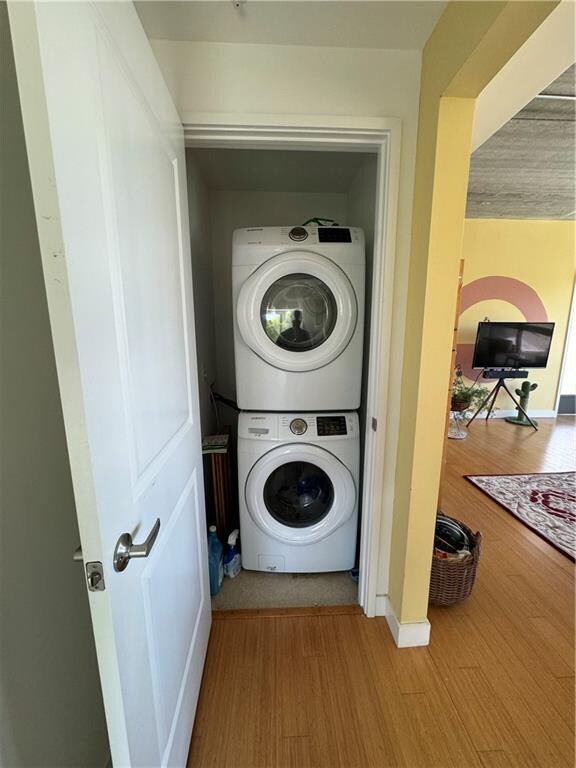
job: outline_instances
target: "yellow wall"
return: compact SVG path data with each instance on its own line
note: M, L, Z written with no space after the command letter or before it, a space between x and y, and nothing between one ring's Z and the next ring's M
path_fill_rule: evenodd
M450 377L451 330L454 319L459 261L461 254L474 102L477 96L556 6L557 2L450 2L424 49L423 57L408 296L402 378L402 392L391 549L389 599L400 624L426 621L432 544L441 465L446 394Z
M575 270L575 251L576 221L510 220L471 219L465 222L463 249L464 267L464 286L480 278L491 276L501 276L515 278L525 283L535 291L545 307L548 321L556 322L548 366L545 370L530 371L529 380L538 384L538 388L530 395L530 408L537 410L553 410L555 406L570 307ZM458 338L459 343L473 344L476 336L477 323L487 317L492 321L520 321L536 319L525 315L514 304L515 296L512 291L509 302L498 299L481 301L461 313ZM514 407L507 396L501 396L497 406L508 411Z
M462 241L474 105L473 99L443 98L439 106L436 139L435 166L440 175L431 199L432 216L424 252L427 257L423 270L411 269L408 302L401 416L404 426L400 431L392 539L390 581L390 599L396 615L403 624L426 619L428 585L430 570L438 483L445 421L446 375L450 363L459 261L457 257L445 264L447 254L460 254ZM437 322L440 314L451 315L452 323ZM430 402L429 392L434 392L435 401ZM418 241L418 232L412 235Z

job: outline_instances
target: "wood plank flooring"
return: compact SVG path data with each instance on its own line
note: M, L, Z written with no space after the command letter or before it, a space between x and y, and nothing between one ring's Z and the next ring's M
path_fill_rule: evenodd
M483 768L523 767L558 768L574 766L574 584L572 563L461 477L465 474L572 470L575 465L574 420L565 416L556 421L542 420L538 433L497 420L474 423L465 441L450 441L442 498L442 509L484 533L484 547L475 589L469 600L455 607L431 609L432 637L428 648L396 649L383 618L368 619L353 609L305 609L296 613L269 610L265 613L221 615L214 621L189 759L189 766L256 768L380 768L385 766Z

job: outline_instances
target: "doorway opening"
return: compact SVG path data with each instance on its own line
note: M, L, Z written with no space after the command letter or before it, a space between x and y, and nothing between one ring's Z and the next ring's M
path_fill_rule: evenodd
M556 409L558 415L572 415L576 414L576 290L573 288L570 311L563 358L561 367L557 398L557 405Z
M261 134L248 144L232 133L225 139L220 131L217 140L205 130L188 138L186 157L202 436L228 431L231 461L231 527L238 519L239 496L246 493L245 477L237 474L238 417L234 357L234 326L236 309L232 284L232 255L233 231L245 228L301 226L313 218L363 230L365 239L365 282L361 401L357 414L359 426L359 471L355 481L359 519L352 534L356 540L355 568L343 571L302 573L244 570L235 579L224 579L221 590L213 599L213 610L301 607L360 604L368 615L375 615L376 554L380 543L381 496L377 488L376 452L383 449L378 445L377 420L384 414L386 383L378 374L383 359L382 343L389 331L385 322L391 307L382 303L392 287L385 279L393 269L392 228L386 225L392 207L389 190L393 156L389 132L369 132L348 146L296 136L288 143L280 137L266 143ZM210 463L205 461L207 509L207 524L214 522Z

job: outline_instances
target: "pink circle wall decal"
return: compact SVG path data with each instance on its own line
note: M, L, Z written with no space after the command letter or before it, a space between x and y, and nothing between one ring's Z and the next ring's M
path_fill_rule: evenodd
M469 308L480 302L488 300L501 300L509 303L516 307L524 316L527 321L538 322L546 322L548 318L545 306L535 290L527 284L517 279L503 276L488 276L470 282L462 287L460 302L460 315ZM464 374L471 379L476 378L472 364L474 344L457 344L457 361L461 364Z

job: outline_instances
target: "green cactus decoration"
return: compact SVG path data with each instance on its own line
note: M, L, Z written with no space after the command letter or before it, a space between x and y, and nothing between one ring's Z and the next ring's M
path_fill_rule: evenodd
M522 383L521 387L516 389L515 392L519 399L520 404L526 412L528 409L528 404L531 391L535 390L539 385L535 383L531 383L527 380ZM528 420L521 411L520 409L517 409L517 416L513 417L508 417L505 419L507 422L522 426L532 426ZM536 421L532 419L533 423L537 425Z

